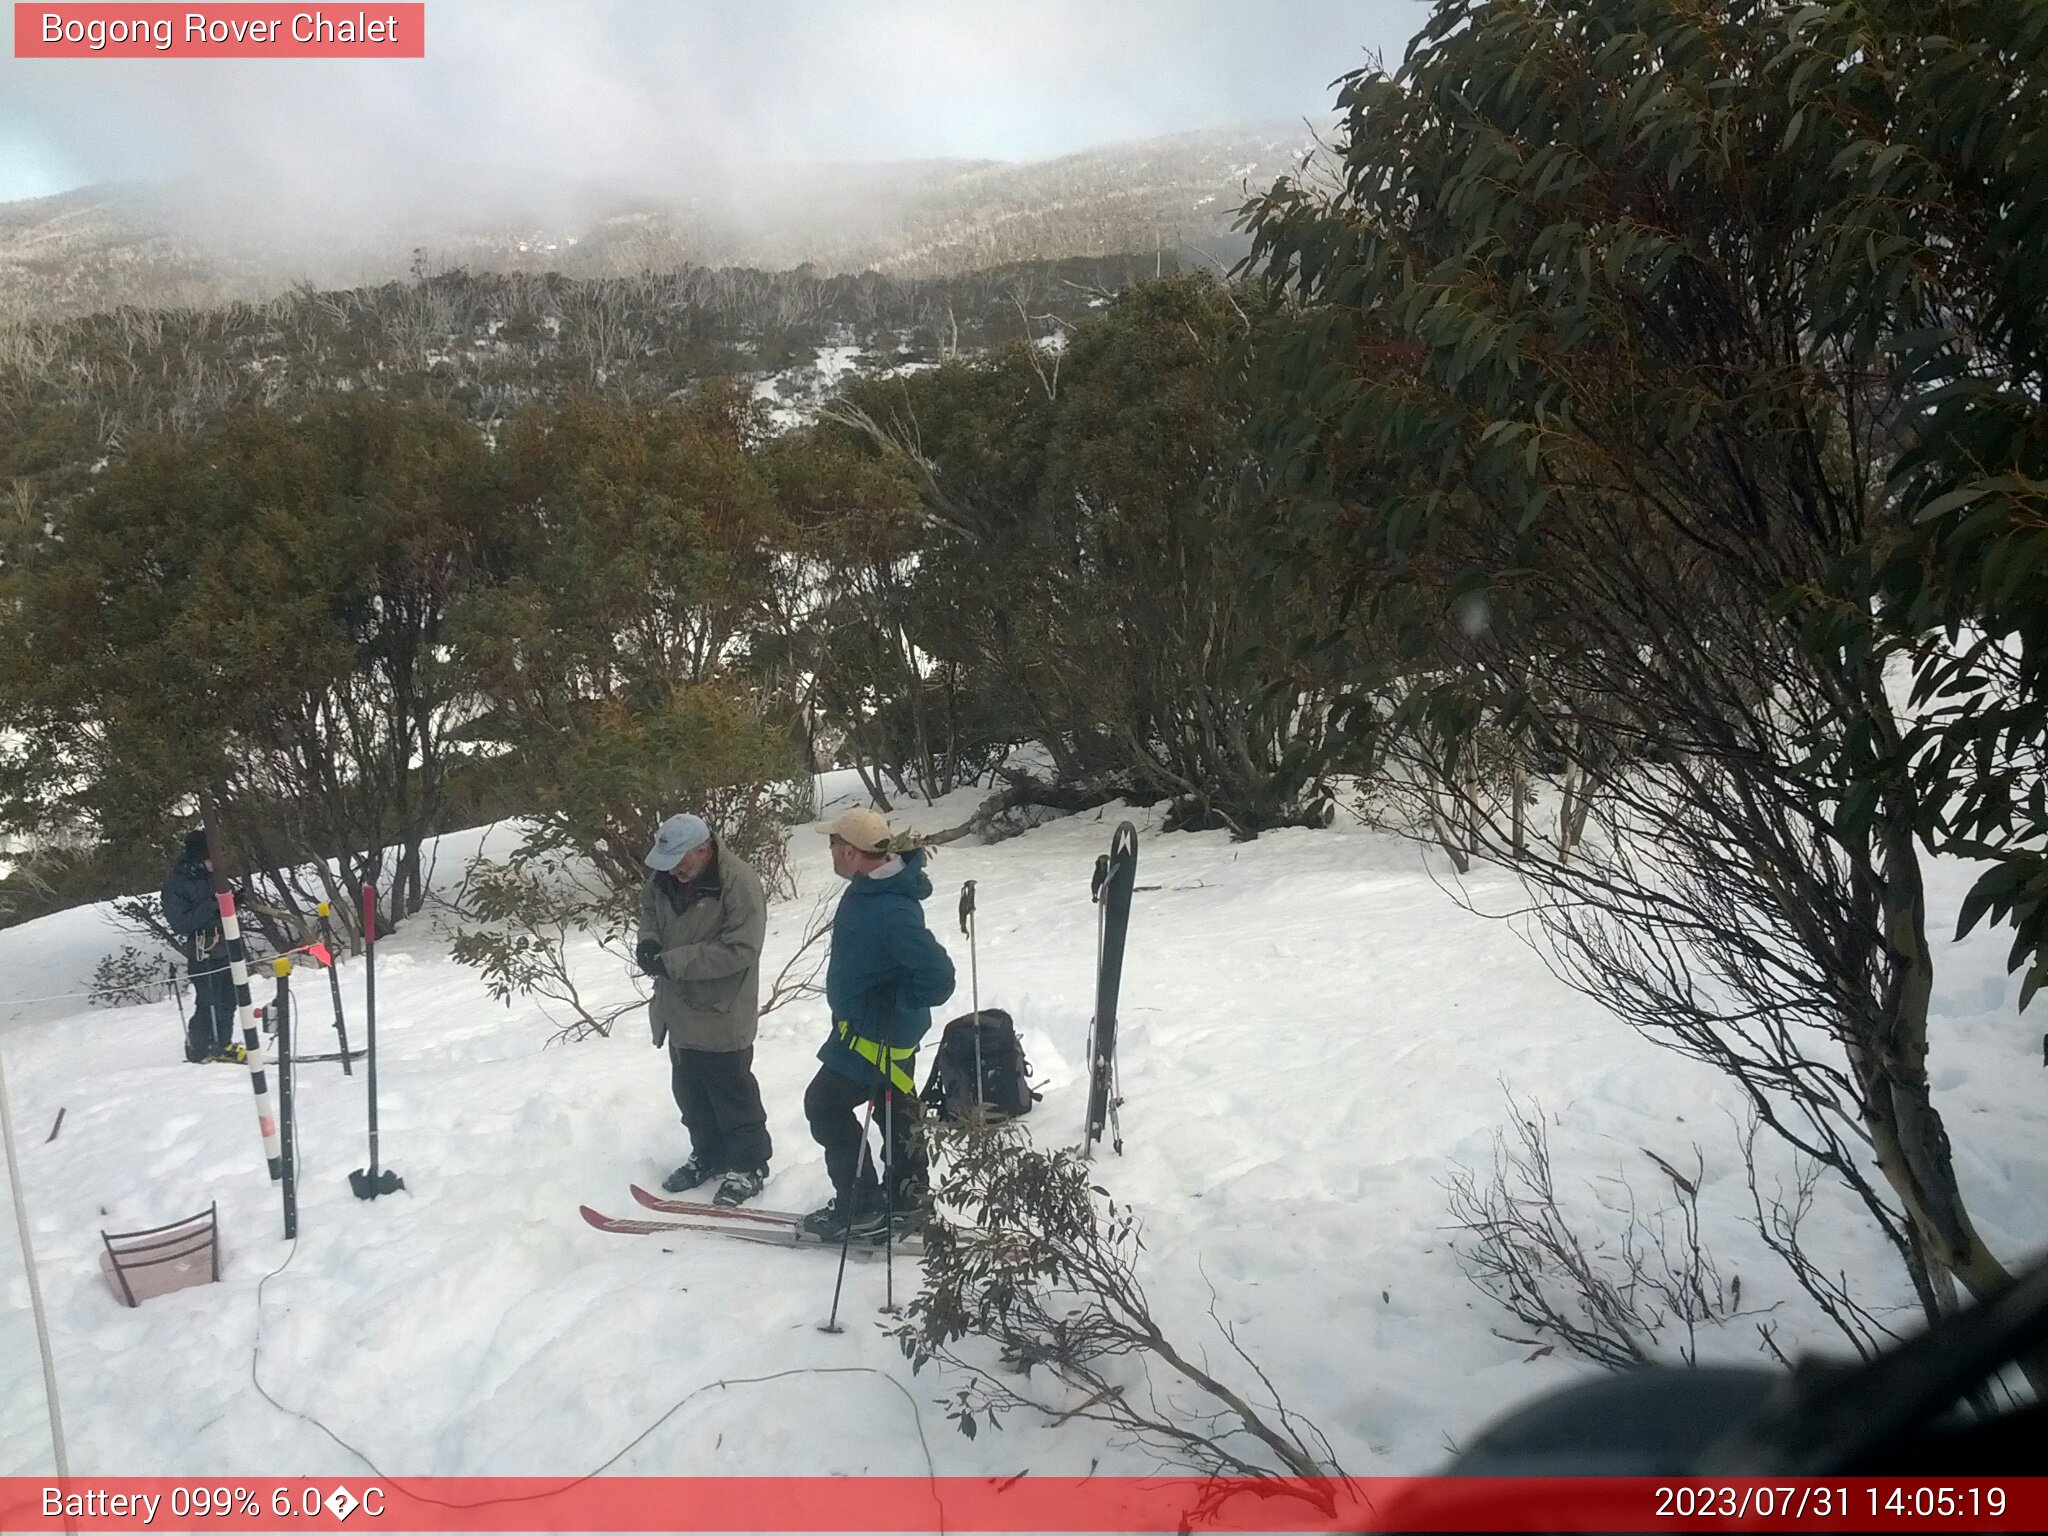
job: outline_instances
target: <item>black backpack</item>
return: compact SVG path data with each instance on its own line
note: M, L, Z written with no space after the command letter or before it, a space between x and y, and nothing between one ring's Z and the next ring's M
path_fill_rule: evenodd
M1001 1009L982 1009L979 1014L962 1015L946 1024L921 1098L930 1111L943 1120L961 1120L976 1101L975 1082L977 1017L979 1021L981 1069L980 1101L986 1105L991 1118L1009 1118L1027 1113L1039 1096L1029 1084L1029 1067L1011 1016Z

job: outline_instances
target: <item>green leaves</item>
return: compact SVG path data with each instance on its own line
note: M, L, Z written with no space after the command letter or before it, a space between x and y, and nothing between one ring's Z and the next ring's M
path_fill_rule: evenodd
M432 774L435 714L450 697L436 642L450 587L479 538L485 455L472 430L443 416L369 400L338 400L286 411L246 411L197 438L141 437L77 499L54 508L55 531L18 576L9 667L0 676L0 709L41 711L40 741L71 779L48 778L38 790L106 827L154 823L197 789L213 783L266 806L280 798L326 798L318 814L301 805L272 842L247 808L238 856L294 863L339 846L362 848L421 834L420 822L372 830L373 806L399 782ZM432 782L412 803L431 802Z
M2048 951L2048 872L2038 851L2011 852L1979 844L1976 851L1993 861L1969 891L1961 908L1955 937L1963 939L1986 918L2009 924L2014 932L2007 963L2010 970L2026 969L2019 998L2019 1006L2024 1010L2048 980L2048 962L2041 957Z
M1967 836L2019 864L2047 857L2048 825L2029 811L2048 750L2048 294L2037 275L2048 226L2048 0L1952 0L1932 27L1922 6L1830 0L1791 11L1756 0L1618 0L1614 5L1463 0L1440 4L1393 77L1349 76L1342 193L1322 199L1283 184L1252 212L1253 263L1293 300L1269 359L1262 433L1303 502L1340 509L1301 523L1305 564L1361 592L1360 612L1400 616L1399 654L1563 672L1601 604L1603 644L1640 646L1717 618L1693 605L1733 601L1797 639L1804 668L1881 672L1890 656L1910 656L1938 710L1906 752L1885 710L1843 707L1818 718L1802 764L1847 830L1878 816L1869 776L1891 774L1931 843ZM1453 594L1513 567L1517 603L1491 606L1483 645L1444 620L1455 604L1403 600L1419 582ZM1933 638L1977 630L2005 647L1948 649ZM1637 591L1598 572L1626 558ZM2030 933L2017 901L1991 909Z

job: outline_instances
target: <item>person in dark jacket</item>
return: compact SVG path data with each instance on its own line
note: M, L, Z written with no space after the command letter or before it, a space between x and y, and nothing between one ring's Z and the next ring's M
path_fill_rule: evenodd
M956 974L950 956L926 926L921 903L932 893L923 850L891 852L891 832L880 813L863 808L846 811L828 826L834 871L848 883L834 917L825 981L833 1028L817 1054L822 1065L805 1093L805 1112L813 1137L822 1147L835 1196L829 1204L805 1218L805 1229L833 1241L847 1234L873 1241L884 1235L885 1213L893 1211L899 1227L913 1226L923 1212L926 1172L916 1124L918 1103L914 1086L917 1047L931 1026L931 1009L953 995ZM889 1190L885 1196L864 1143L860 1108L886 1129Z
M680 1194L723 1174L714 1204L735 1206L761 1192L773 1147L758 1084L752 1069L759 1008L759 960L766 924L764 889L756 872L717 842L704 820L687 812L665 820L644 862L654 872L642 891L637 960L655 984L650 1010L653 1043L669 1047L672 1092L691 1141L691 1156L664 1180L664 1189Z
M167 925L180 938L195 996L195 1008L187 1027L185 1054L188 1062L231 1061L242 1059L233 1039L235 1000L204 828L187 833L182 850L170 866L160 897Z

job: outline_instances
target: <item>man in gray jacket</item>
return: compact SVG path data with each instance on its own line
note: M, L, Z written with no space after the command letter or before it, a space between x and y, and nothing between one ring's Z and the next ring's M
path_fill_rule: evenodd
M759 959L765 931L765 896L757 873L719 845L702 818L685 813L666 819L644 863L654 872L642 892L637 956L641 969L654 979L651 1020L653 1042L669 1048L673 1094L692 1142L691 1157L664 1180L664 1189L679 1194L724 1174L714 1203L735 1206L761 1192L772 1151L761 1094L752 1069L759 1005Z

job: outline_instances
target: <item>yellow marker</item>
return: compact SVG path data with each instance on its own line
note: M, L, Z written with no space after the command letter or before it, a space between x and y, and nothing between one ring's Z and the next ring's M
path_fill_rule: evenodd
M278 956L273 963L273 970L275 975L279 977L285 977L289 975L292 969L292 964L288 956Z
M316 910L318 915L324 918L331 915L331 911L330 904L324 900L317 903Z

